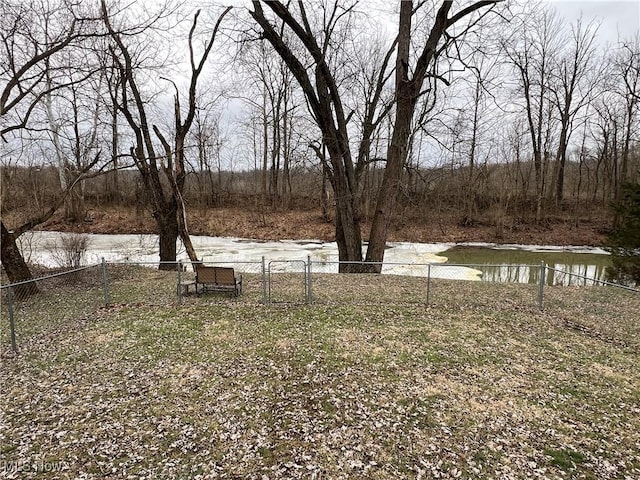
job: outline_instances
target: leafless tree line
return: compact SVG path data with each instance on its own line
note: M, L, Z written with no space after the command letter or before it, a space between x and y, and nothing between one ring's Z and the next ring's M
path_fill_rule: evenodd
M82 221L87 198L127 205L133 197L151 212L160 236L160 260L175 260L177 238L182 239L193 262L198 259L189 239L188 206L215 207L226 198L243 198L262 208L290 208L298 196L317 199L327 218L333 218L341 260L382 261L389 227L406 206L433 210L445 204L457 210L461 224L473 224L489 206L509 212L531 212L534 221L542 221L552 211L582 202L606 203L617 197L624 182L639 181L638 113L640 85L640 39L624 38L604 50L598 39L598 24L582 20L565 25L549 6L533 2L476 1L460 5L450 1L404 2L392 6L362 1L272 2L254 1L245 8L194 10L186 3L156 5L153 11L115 0L83 5L63 0L45 3L7 0L0 11L3 57L0 111L2 118L2 264L12 280L29 278L28 267L20 258L14 240L63 208L66 219ZM17 205L18 191L29 192L29 206ZM374 12L395 7L391 23ZM58 178L55 190L46 189L53 171ZM374 269L353 263L344 270ZM371 230L361 231L366 218ZM369 240L363 255L363 236Z

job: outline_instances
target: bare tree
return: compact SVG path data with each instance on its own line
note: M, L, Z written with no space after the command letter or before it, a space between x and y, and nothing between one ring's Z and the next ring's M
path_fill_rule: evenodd
M301 139L306 136L307 121L300 107L304 102L300 89L292 73L283 60L273 51L268 42L243 38L238 59L239 70L250 79L242 90L242 99L251 111L253 122L250 127L257 133L257 126L260 125L260 141L254 141L256 149L253 155L260 156L261 162L259 185L262 205L269 205L275 209L289 206L291 194L291 171L294 158L300 154L299 149L307 147Z
M504 44L504 51L515 69L519 84L519 93L524 103L524 113L526 117L535 173L536 199L536 219L541 221L551 150L554 125L551 121L553 113L552 94L552 69L561 41L559 20L552 10L533 7L532 11L523 13L524 19L519 27L515 29L517 34L507 39Z
M640 107L640 34L636 34L634 38L620 42L620 47L614 58L614 73L618 79L620 87L617 92L623 102L624 110L624 127L621 164L620 181L616 193L616 200L620 199L621 190L620 186L630 179L630 156L632 148L632 139L637 138L638 118Z
M2 3L0 14L2 21L1 37L4 60L2 64L1 74L5 82L0 95L0 115L4 118L0 133L3 139L11 132L18 131L27 127L31 116L45 96L55 91L79 84L89 78L99 70L99 66L86 63L75 65L74 74L69 76L68 64L56 60L70 50L81 47L87 39L102 35L96 15L90 11L81 10L81 6L64 0L48 4L8 0ZM61 80L55 72L60 72L65 74ZM56 79L48 82L47 77Z
M124 116L135 137L134 145L131 149L131 154L141 174L145 188L149 196L159 236L160 252L161 269L173 269L177 254L177 238L181 238L191 261L198 261L196 253L192 245L188 231L184 200L182 195L186 179L185 158L185 141L195 118L198 80L214 44L222 19L230 10L230 6L222 12L205 43L203 51L196 60L194 37L197 28L200 11L196 12L188 36L189 68L190 78L188 90L186 115L182 111L179 90L172 81L175 89L174 102L174 125L171 143L156 124L150 122L146 104L136 73L137 72L131 47L113 26L105 1L102 0L102 18L114 43L111 52L120 77L118 85L119 89L114 95L113 100L119 110ZM152 130L160 141L162 156L156 152L156 145L151 134ZM169 191L165 189L162 178L169 184Z
M329 58L332 33L338 26L341 19L350 17L354 4L343 7L335 3L331 6L323 6L323 22L319 32L313 29L308 17L306 7L302 2L298 2L296 12L293 5L289 7L279 2L268 2L264 3L282 23L277 27L266 17L260 1L254 1L251 14L262 29L263 34L290 69L303 90L306 100L322 134L328 157L325 161L336 200L336 239L341 260L360 262L362 258L358 184L355 174L355 164L349 143L348 118L336 78L336 72L332 71ZM305 49L299 54L288 40L287 35L293 36ZM342 264L341 271L353 269L352 265ZM290 30L289 34L284 33L285 26ZM305 66L308 60L312 66Z
M213 108L214 101L206 107L201 109L197 109L191 134L197 150L197 161L192 162L191 167L196 175L201 206L212 206L217 204L222 182L221 148L225 140L220 127L220 112ZM214 178L214 166L216 173Z
M54 95L50 93L43 97L48 128L47 133L53 145L59 175L61 190L66 190L87 168L100 154L103 124L100 119L105 112L102 102L102 90L104 86L104 71L101 70L80 85L72 85L64 91L60 90ZM64 218L72 222L82 222L85 218L84 193L84 183L81 179L67 197L64 206ZM51 79L47 74L47 83ZM73 65L71 58L68 65Z
M67 63L59 61L68 51L82 47L87 40L102 35L98 20L91 11L76 3L64 1L43 3L5 0L0 5L0 38L3 55L0 73L3 79L3 86L0 92L0 136L3 141L11 141L10 135L18 135L29 127L33 115L42 105L43 99L52 93L78 85L90 78L99 71L99 67L87 61L75 66L74 72L69 74ZM0 218L2 263L11 283L31 279L31 273L20 252L16 242L20 235L50 218L64 202L83 175L98 162L96 158L85 166L84 171L78 173L76 180L64 189L58 202L14 228L8 228ZM36 293L34 288L26 288L21 294Z
M451 95L459 104L464 98L462 105L456 109L457 113L452 130L453 137L452 162L459 159L455 167L460 169L460 182L456 185L460 187L456 194L462 204L461 226L474 225L477 215L477 203L480 198L486 177L484 168L497 144L496 138L491 138L491 134L496 134L497 113L495 92L500 72L499 66L500 59L498 53L489 48L489 33L484 31L480 36L484 41L481 49L476 45L468 45L465 50L470 50L464 61L469 74L456 83L461 84L457 90L453 84Z
M640 45L637 38L619 42L616 47L610 50L599 83L601 85L599 94L590 104L593 113L589 120L590 137L594 143L591 154L593 165L591 166L589 181L593 184L590 195L593 202L597 199L602 203L618 200L625 182L638 180L638 172L633 173L632 160L639 126L640 86Z
M362 258L360 222L360 192L357 174L357 164L351 151L348 125L351 115L347 112L338 80L347 62L332 62L333 35L340 30L340 21L352 21L355 4L341 5L337 2L321 5L321 18L312 23L304 2L285 4L276 1L264 3L278 20L267 19L261 2L254 0L251 14L260 27L263 34L285 62L302 88L310 109L321 132L328 157L327 164L336 202L336 237L341 261L360 262ZM384 257L388 228L394 209L412 130L411 126L418 102L426 79L434 75L438 57L451 45L464 39L468 28L454 29L465 19L476 12L492 8L498 1L477 1L453 13L453 1L444 1L438 8L423 42L412 38L412 20L418 9L411 1L404 1L400 7L398 36L389 48L377 77L377 89L381 90L389 77L390 62L394 51L396 57L395 80L395 116L391 138L387 150L384 178L378 193L366 257L368 262L380 262ZM369 106L373 126L388 112L379 95L374 95ZM341 271L380 271L380 265L364 266L351 264L341 264ZM369 145L373 130L362 131L361 144ZM415 61L410 49L412 41L418 42ZM297 49L292 46L289 36L295 38ZM317 22L321 25L319 31L312 28ZM317 152L322 159L322 151L317 147Z
M553 68L553 74L557 79L551 86L553 101L559 118L560 130L554 169L551 192L554 196L557 205L563 201L564 189L565 167L570 139L575 128L578 115L590 102L602 70L596 63L595 44L597 29L593 23L584 26L581 17L575 25L571 25L571 33L569 38L570 46L569 51L560 56Z

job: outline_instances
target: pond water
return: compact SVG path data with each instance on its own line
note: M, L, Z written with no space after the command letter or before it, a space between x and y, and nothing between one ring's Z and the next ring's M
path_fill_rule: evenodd
M601 249L586 247L567 247L478 244L435 244L400 242L390 242L385 253L385 263L382 273L393 274L425 276L429 273L432 277L441 278L529 283L538 283L540 264L543 260L548 266L568 273L562 274L548 270L546 284L578 284L579 275L604 280L605 270L609 262L609 255ZM336 243L307 240L260 241L249 239L202 236L192 236L192 242L201 259L206 262L238 265L244 263L258 264L264 258L271 269L299 268L300 262L312 258L314 272L338 272L338 251ZM109 235L89 234L85 263L99 263L103 257L108 262L134 262L153 263L158 261L158 240L156 235ZM29 261L51 267L59 266L61 254L61 240L66 234L58 232L41 232L35 231L21 237L22 250ZM179 259L188 261L184 249L179 249ZM289 262L298 260L298 265Z
M584 278L606 281L606 270L610 263L610 257L606 251L597 248L583 247L524 246L514 245L473 244L455 245L443 253L447 258L447 264L454 264L477 265L476 268L482 272L481 278L485 281L498 282L539 283L540 265L543 261L548 268L545 272L545 284L550 285L562 284L567 285L581 285L594 283Z

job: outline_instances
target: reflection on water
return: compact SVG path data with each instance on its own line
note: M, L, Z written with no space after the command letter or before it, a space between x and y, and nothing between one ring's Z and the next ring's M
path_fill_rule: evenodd
M537 284L539 282L541 270L540 266L543 261L548 267L545 271L545 285L593 285L595 280L606 281L606 269L610 264L610 257L602 253L595 253L579 252L568 250L526 250L514 248L496 248L455 246L442 254L447 257L447 264L462 264L475 265L478 270L482 271L482 280L492 282L511 282Z

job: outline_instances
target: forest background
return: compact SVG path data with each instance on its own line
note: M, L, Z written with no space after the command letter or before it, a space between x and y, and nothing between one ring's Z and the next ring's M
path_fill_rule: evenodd
M592 17L564 18L554 3L505 1L457 2L237 2L232 8L194 2L27 2L10 0L2 3L2 132L1 178L3 266L12 279L29 278L28 266L18 264L16 239L33 228L102 233L160 233L160 259L174 260L178 237L188 246L190 234L270 238L313 238L338 241L342 260L363 260L361 243L369 240L368 260L382 260L385 240L456 241L601 245L618 220L612 204L621 202L625 184L639 184L640 36L633 28L611 34L610 26Z

